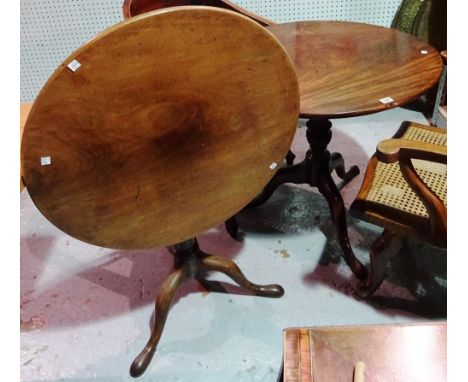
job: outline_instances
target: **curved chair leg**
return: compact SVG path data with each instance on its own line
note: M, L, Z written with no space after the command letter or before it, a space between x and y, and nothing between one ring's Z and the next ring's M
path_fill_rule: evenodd
M256 207L265 203L271 196L276 189L276 188L285 183L293 183L298 184L306 182L306 178L304 166L303 162L297 164L281 168L277 172L267 185L262 192L247 205L247 208L251 208Z
M359 261L355 256L350 243L347 230L347 226L344 203L340 193L329 173L325 173L321 172L319 176L317 186L320 192L326 199L329 205L333 221L335 225L338 240L346 262L358 279L362 280L367 277L367 270Z
M334 169L339 178L343 180L342 186L346 185L350 181L359 174L360 171L358 166L354 165L347 171L345 171L345 166L344 159L340 153L336 152L331 154L330 159L330 174Z
M237 238L238 230L238 225L235 214L234 216L225 221L225 226L226 230L233 239L235 239Z
M266 285L260 285L250 282L245 276L237 265L231 260L218 256L205 254L201 259L201 264L203 271L207 272L212 271L217 271L225 274L242 287L260 296L271 297L281 297L284 293L284 289L279 285L274 284Z
M133 362L130 369L130 375L133 377L141 376L147 368L151 361L156 350L157 345L161 337L172 301L179 287L189 276L185 267L180 267L171 272L164 282L156 299L155 308L155 319L154 324L149 341Z
M371 296L379 287L382 283L386 275L388 262L394 255L400 251L403 243L403 238L392 231L386 229L373 243L370 250L370 273L368 279L361 283L357 291L357 296L364 298Z

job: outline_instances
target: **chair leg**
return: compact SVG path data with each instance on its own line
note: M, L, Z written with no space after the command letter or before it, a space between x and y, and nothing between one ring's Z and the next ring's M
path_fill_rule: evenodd
M370 273L368 278L359 285L357 292L357 296L364 298L371 296L379 287L382 283L387 273L387 265L389 261L394 255L400 251L403 243L403 237L392 231L385 229L379 238L376 239L372 245L370 251Z
M219 256L205 254L201 259L201 265L204 272L217 271L225 274L242 287L260 296L271 297L281 297L284 293L284 289L279 285L274 284L266 285L260 285L250 282L245 276L237 265L233 261Z
M149 341L133 362L130 369L130 375L133 377L138 377L142 375L150 363L154 355L158 343L161 337L172 301L179 287L189 276L187 269L188 268L182 267L174 269L165 280L156 299L155 308L155 319L154 324Z

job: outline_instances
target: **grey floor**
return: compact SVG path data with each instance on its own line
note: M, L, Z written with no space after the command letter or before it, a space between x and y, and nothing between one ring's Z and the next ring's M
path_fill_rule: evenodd
M412 322L426 320L446 320L446 252L410 241L391 265L389 277L371 300L361 301L353 297L355 282L342 260L325 200L311 188L285 185L280 187L265 206L238 215L243 239L234 242L221 225L198 237L204 251L232 258L251 280L258 283L279 283L285 288L286 294L279 300L250 296L221 274L213 274L210 279L219 281L216 292L206 290L194 281L183 286L171 311L154 360L139 381L276 381L282 358L282 332L285 327ZM40 213L24 190L21 198L21 381L131 381L128 371L131 362L147 341L152 320L154 295L172 265L170 254L163 248L145 251L114 251L85 244L66 235L50 224ZM358 190L367 161L379 140L390 137L404 119L429 124L419 111L400 108L369 116L335 120L330 150L342 152L348 164L358 164L362 173L341 191L347 208ZM349 234L357 256L367 263L367 249L381 230L377 227L349 218ZM298 128L293 149L301 160L306 149L304 128Z

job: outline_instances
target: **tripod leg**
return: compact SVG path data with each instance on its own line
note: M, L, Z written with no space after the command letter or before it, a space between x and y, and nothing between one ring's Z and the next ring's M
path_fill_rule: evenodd
M303 162L286 167L280 168L267 185L262 192L247 205L247 208L252 208L261 205L267 201L279 186L285 183L291 183L300 184L306 182L306 178L304 166Z
M338 241L343 252L344 258L347 264L353 272L356 277L361 280L365 279L367 275L367 270L354 255L348 236L347 226L344 203L340 193L337 188L330 174L326 171L320 173L317 185L320 192L326 199L329 205L332 219L335 225Z
M248 280L237 265L232 261L223 257L205 254L201 259L202 270L206 272L211 271L217 271L225 274L242 287L252 292L257 295L268 297L281 297L284 293L284 289L279 285L274 284L268 285L258 285L253 283Z
M142 375L148 366L152 359L156 349L156 347L161 337L170 307L172 301L179 287L188 277L188 275L184 267L174 269L165 280L156 299L155 308L155 320L149 341L133 362L130 369L130 375L133 377L138 377Z
M382 283L387 273L387 266L390 260L395 254L399 252L403 244L403 240L401 236L389 230L384 230L381 236L376 239L372 245L370 251L370 274L367 280L360 285L357 291L357 295L363 298L371 296L379 287Z
M356 176L358 175L360 171L358 166L354 165L346 172L345 169L344 159L340 153L336 152L331 154L330 159L330 172L335 171L339 178L343 180L342 186L346 185L350 181Z

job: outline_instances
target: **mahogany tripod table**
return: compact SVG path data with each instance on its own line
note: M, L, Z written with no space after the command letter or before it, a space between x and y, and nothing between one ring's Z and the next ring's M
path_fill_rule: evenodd
M320 21L307 21L272 25L266 28L274 34L287 50L294 64L298 77L301 97L300 118L307 118L307 138L310 148L302 162L281 168L258 197L250 203L248 207L254 207L266 202L278 186L285 183L307 184L318 189L328 202L340 245L346 262L357 278L364 279L367 274L366 268L355 257L349 241L344 203L340 193L331 176L333 170L346 183L359 173L359 167L353 166L346 173L343 156L339 153L330 153L327 148L332 136L330 119L349 117L375 113L402 105L415 99L437 83L442 69L442 62L437 51L426 43L408 34L392 29L352 22ZM289 157L289 164L295 158Z
M156 300L156 317L149 341L130 368L131 376L140 376L149 365L161 336L171 303L180 285L191 277L203 282L207 272L216 271L224 273L244 288L260 296L279 297L285 293L280 285L258 285L249 281L234 262L225 258L204 253L198 246L195 236L222 222L240 210L257 195L272 177L289 149L295 132L299 110L299 88L293 65L282 45L258 23L236 13L211 7L175 7L145 14L116 25L100 34L69 56L48 80L34 103L25 126L21 152L23 181L35 204L47 219L71 236L94 245L122 249L140 249L167 245L174 258L174 267L163 283Z

